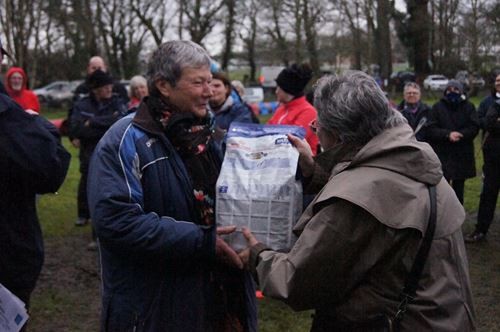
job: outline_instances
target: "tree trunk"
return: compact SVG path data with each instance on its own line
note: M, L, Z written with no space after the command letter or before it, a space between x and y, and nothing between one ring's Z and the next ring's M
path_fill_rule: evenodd
M392 71L392 51L390 35L390 28L391 6L389 0L377 0L377 8L376 12L377 18L377 27L375 37L376 42L379 47L376 47L377 57L378 63L380 67L380 74L383 79L388 79Z
M409 0L407 3L407 10L410 17L408 24L409 24L409 28L410 38L413 42L410 51L412 54L411 58L413 61L412 65L419 80L421 82L430 71L429 63L430 57L430 51L429 47L431 22L428 10L428 0Z
M236 0L225 0L225 4L227 8L227 13L224 32L225 40L224 48L222 56L222 62L221 66L223 70L227 71L228 66L230 60L232 56L232 48L234 36L235 16L235 12Z

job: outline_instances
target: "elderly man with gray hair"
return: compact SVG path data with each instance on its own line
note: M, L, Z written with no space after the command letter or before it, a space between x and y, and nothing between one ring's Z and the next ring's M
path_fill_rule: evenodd
M306 142L290 135L289 139L301 153L299 161L303 173L313 185L322 182L323 187L296 224L294 231L299 238L289 253L275 252L258 243L249 229L243 230L250 246L239 254L245 264L255 273L264 295L282 300L296 310L315 310L311 331L474 331L474 318L466 254L461 229L465 215L462 206L443 177L439 160L428 144L418 142L400 113L389 108L386 98L374 80L363 72L352 71L340 76L326 77L320 80L315 91L314 103L318 113L318 120L314 126L325 152L314 158Z
M137 111L116 123L106 134L97 146L91 165L89 187L91 215L95 225L101 256L103 287L102 302L102 331L256 331L255 289L250 274L242 269L243 265L239 257L217 234L233 232L235 227L216 228L214 218L215 185L221 165L221 154L212 140L213 117L207 110L211 89L210 57L205 50L195 43L186 41L170 41L159 46L149 61L147 77L150 95L144 98Z

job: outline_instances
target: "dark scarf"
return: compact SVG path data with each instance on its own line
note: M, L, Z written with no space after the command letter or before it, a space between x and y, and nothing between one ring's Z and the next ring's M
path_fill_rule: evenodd
M195 221L199 224L206 225L215 225L215 188L221 165L220 159L209 146L214 125L214 119L211 113L207 112L207 116L202 119L195 117L192 113L179 111L178 109L161 98L152 96L145 100L153 117L161 126L166 136L177 151L183 161L191 181L195 201L195 205L198 211L199 220Z
M196 209L198 210L199 219L198 223L204 225L215 225L215 194L216 182L220 172L221 161L213 149L209 146L215 126L215 118L211 112L207 112L207 116L202 119L197 118L191 113L181 111L160 97L150 96L145 101L155 121L160 124L165 134L182 159L191 180ZM243 272L223 265L218 265L212 276L213 286L211 291L214 302L209 311L212 317L213 330L224 332L238 332L247 330L246 310L246 298Z

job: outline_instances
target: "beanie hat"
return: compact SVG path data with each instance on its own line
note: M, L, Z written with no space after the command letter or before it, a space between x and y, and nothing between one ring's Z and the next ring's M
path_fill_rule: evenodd
M305 64L301 65L294 64L282 70L276 79L277 85L284 91L296 97L302 95L305 87L312 77L312 71L309 66Z
M87 83L90 89L96 89L102 87L106 85L113 84L113 80L110 74L107 73L99 69L95 71L87 78Z
M460 82L456 80L449 80L449 81L444 91L445 95L448 88L453 87L457 88L462 95L463 91L463 84Z

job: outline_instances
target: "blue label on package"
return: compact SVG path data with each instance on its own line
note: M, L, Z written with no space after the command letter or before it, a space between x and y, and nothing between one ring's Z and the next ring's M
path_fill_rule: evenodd
M287 125L274 125L254 124L246 123L232 122L227 133L227 138L234 137L260 137L266 135L274 135L272 134L281 135L292 134L302 139L305 137L306 131L303 127L299 126Z

